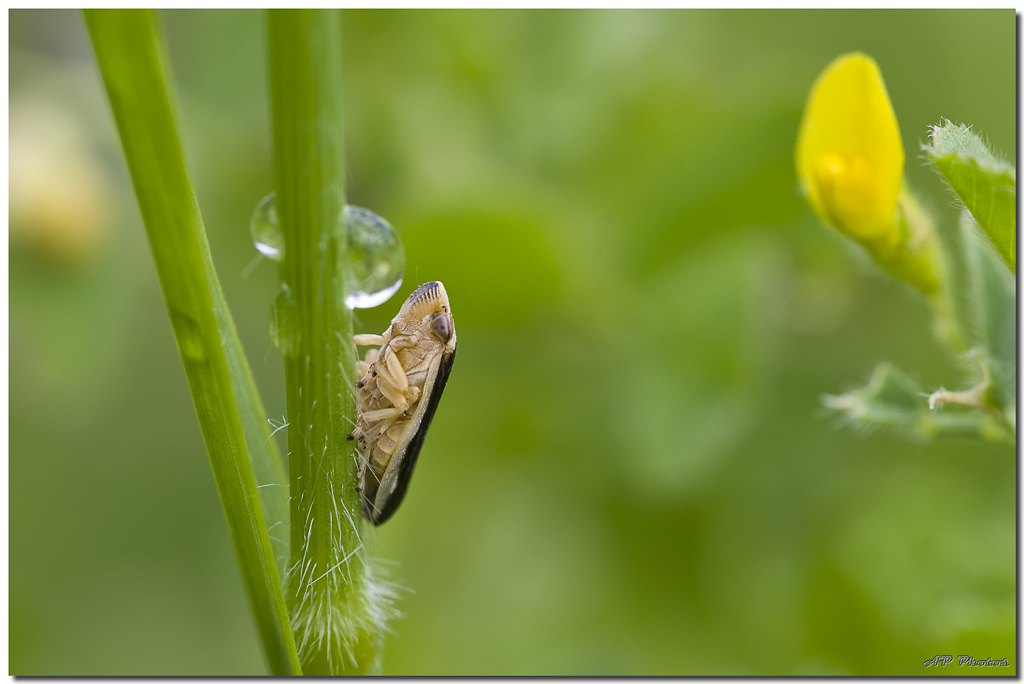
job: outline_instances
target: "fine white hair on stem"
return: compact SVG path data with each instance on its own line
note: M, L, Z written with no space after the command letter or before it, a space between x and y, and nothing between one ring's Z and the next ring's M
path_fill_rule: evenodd
M314 469L310 475L324 487L328 504L326 510L310 506L306 509L302 527L301 553L286 571L285 583L293 597L290 618L300 659L304 661L318 656L326 658L326 666L333 672L365 667L367 641L374 642L390 631L389 622L401 616L394 604L404 590L386 579L386 568L374 558L368 544L370 538L362 534L360 512L349 509L343 496L339 496L341 484L333 481L325 468L328 451L325 443L323 449L315 448ZM370 648L378 662L369 663L369 672L379 669L380 648ZM329 537L314 541L314 534ZM314 558L313 547L319 548L319 554ZM323 516L318 527L316 516ZM310 494L305 488L301 496Z
M283 417L279 425L274 423L273 419L267 419L267 421L273 429L270 436L268 438L267 442L275 435L280 431L288 427L287 418Z
M314 575L315 565L313 558L303 558L288 570L288 580L298 586L298 601L290 617L300 657L304 659L318 653L326 653L328 667L334 672L346 667L357 668L359 664L356 650L361 641L391 632L389 622L401 616L394 605L403 589L384 578L384 569L369 552L365 544L360 542L345 555L333 561L327 570ZM338 528L332 524L332 537Z

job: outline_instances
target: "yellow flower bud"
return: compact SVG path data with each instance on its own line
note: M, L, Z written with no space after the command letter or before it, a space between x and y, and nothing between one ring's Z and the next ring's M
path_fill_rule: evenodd
M863 53L851 53L836 58L820 75L811 89L798 136L796 155L796 168L801 187L810 204L822 220L864 245L881 266L929 295L935 292L937 265L932 246L932 229L926 215L915 212L913 218L906 210L913 200L902 184L905 157L898 124L877 64Z
M897 122L877 65L871 58L859 53L852 53L835 59L819 77L812 88L799 133L796 159L798 176L803 190L811 205L823 220L858 240L872 242L893 242L896 237L896 212L905 158Z

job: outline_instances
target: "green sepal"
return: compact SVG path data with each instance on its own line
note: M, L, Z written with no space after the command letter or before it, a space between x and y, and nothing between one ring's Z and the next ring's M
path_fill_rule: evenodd
M852 425L865 428L880 427L894 428L922 440L929 440L939 437L962 436L966 437L977 436L993 441L1004 441L1008 439L1006 428L997 418L987 413L961 406L948 406L934 410L929 408L928 396L917 382L889 363L879 363L866 386L840 395L826 395L821 399L824 405L842 414Z

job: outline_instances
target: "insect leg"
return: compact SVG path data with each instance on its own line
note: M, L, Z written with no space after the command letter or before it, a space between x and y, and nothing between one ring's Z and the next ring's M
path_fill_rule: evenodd
M389 346L385 353L386 363L388 370L395 380L395 388L402 392L406 391L409 386L408 378L400 361L394 351Z
M390 408L380 409L369 411L365 411L361 416L362 419L368 423L386 419L396 417L402 414L405 410L395 407Z
M384 335L366 334L358 334L353 336L354 343L358 346L381 345L385 344L386 341Z
M365 484L365 475L369 462L369 458L370 457L360 454L359 464L357 474L357 482L356 491L360 493L363 489ZM371 468L370 472L373 472ZM374 475L375 479L376 475Z
M390 400L393 405L403 411L408 407L408 400L404 394L395 387L396 383L392 380L390 376L379 363L376 367L377 373L377 387L386 398Z

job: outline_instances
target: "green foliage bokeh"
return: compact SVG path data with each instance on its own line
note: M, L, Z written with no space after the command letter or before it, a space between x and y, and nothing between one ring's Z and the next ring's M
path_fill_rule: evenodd
M921 664L939 653L1009 660L1012 668L971 668L969 674L1015 674L1015 462L1005 449L968 440L929 444L847 430L821 409L820 395L867 377L878 359L889 360L918 380L956 385L959 373L929 333L928 311L910 290L884 277L817 221L798 193L792 160L796 130L811 81L836 54L858 49L874 56L883 72L908 152L907 178L943 222L958 220L950 195L913 152L940 117L970 124L1005 153L1016 149L1014 11L345 11L343 21L348 201L387 217L406 244L406 281L393 301L357 315L357 332L381 332L417 283L442 279L450 295L459 335L458 359L405 502L374 544L406 592L384 657L390 675L934 674ZM262 674L261 655L137 210L79 14L14 10L10 18L11 146L28 111L78 131L78 147L104 177L108 219L71 262L12 218L10 273L10 667L12 674ZM250 270L249 215L272 185L263 18L260 12L161 12L188 162L223 287L271 416L284 415L283 365L267 334L267 312L277 287L275 269L266 260Z

